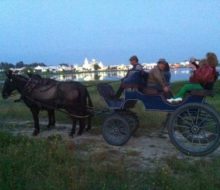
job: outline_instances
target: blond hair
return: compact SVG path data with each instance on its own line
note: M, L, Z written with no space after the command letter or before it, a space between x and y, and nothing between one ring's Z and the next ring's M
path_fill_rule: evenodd
M210 66L215 67L218 65L218 59L215 53L211 52L208 52L206 55L206 57L207 61Z
M203 66L208 64L208 63L207 59L201 59L199 62L199 67L203 67Z

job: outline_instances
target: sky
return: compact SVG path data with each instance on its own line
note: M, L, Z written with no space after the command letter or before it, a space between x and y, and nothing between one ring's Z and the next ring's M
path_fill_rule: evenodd
M5 61L13 63L20 61L27 63L38 62L43 62L49 65L55 65L61 63L82 63L85 57L90 59L95 58L107 65L111 64L128 63L128 60L131 55L137 55L141 62L154 62L161 58L165 58L170 62L177 62L188 59L192 56L199 58L203 58L207 52L211 51L220 56L220 0L116 0L9 0L0 0L0 61Z

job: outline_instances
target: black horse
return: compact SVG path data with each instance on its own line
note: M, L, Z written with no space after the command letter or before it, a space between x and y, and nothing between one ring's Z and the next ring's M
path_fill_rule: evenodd
M55 126L56 122L55 115L55 109L47 108L44 109L48 112L48 123L47 128L49 129ZM28 77L33 81L34 79L37 80L41 80L39 81L45 80L49 80L47 79L42 78L39 74L27 73ZM19 96L21 97L13 101L15 102L18 103L16 102L21 102L22 100L22 96ZM52 80L51 81L52 83Z
M30 109L32 113L34 121L34 128L33 136L37 135L40 131L39 122L39 117L38 117L40 110L47 110L51 121L49 121L49 126L55 124L54 109L63 109L67 111L71 117L73 122L72 129L70 133L71 137L75 134L76 124L78 120L80 127L77 135L81 135L86 125L86 121L88 118L88 125L87 130L91 129L91 121L92 115L87 108L92 108L93 106L92 102L86 87L78 82L59 82L51 79L31 78L26 77L22 75L13 74L11 70L6 73L7 77L4 84L2 93L2 97L5 99L9 97L14 90L16 90L21 94L21 98L24 102Z

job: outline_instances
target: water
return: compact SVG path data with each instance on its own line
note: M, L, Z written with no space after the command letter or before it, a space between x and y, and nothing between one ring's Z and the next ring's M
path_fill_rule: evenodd
M187 68L179 68L181 69L172 70L171 73L171 82L179 81L188 80L189 80L189 78L191 74L191 70Z
M119 80L125 76L126 75L126 71L110 71L112 72L107 72L87 73L69 74L55 74L50 77L52 78L61 81L66 81L70 80L79 81L100 81ZM187 68L178 68L180 69L171 70L171 76L172 74L171 81L172 82L186 80L188 80L190 76L191 71ZM4 82L4 75L2 74L0 74L0 84ZM220 71L220 67L218 67L217 70Z
M71 74L59 75L55 75L50 78L53 78L60 81L72 80L79 81L100 81L119 80L125 76L127 72L125 71L114 71L110 72L106 72L88 73ZM189 69L185 68L179 68L181 69L172 70L171 73L172 76L171 79L172 82L184 80L188 80L191 72Z
M95 72L86 73L68 74L61 75L63 74L55 75L54 74L51 78L61 81L73 80L76 81L106 81L119 80L125 76L126 74L126 72L124 71L114 71L110 72L99 72L93 73Z

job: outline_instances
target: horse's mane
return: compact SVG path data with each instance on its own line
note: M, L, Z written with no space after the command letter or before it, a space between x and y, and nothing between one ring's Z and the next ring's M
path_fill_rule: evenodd
M42 79L41 75L37 74L29 73L27 74L29 78L38 79Z
M29 79L25 76L21 75L14 75L15 79L16 78L22 79L26 81Z

